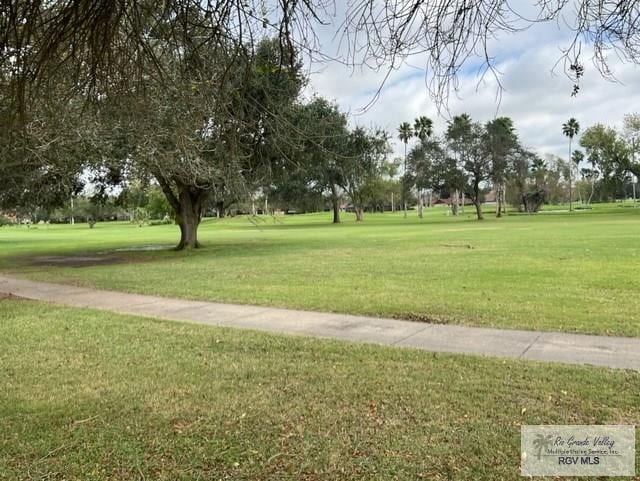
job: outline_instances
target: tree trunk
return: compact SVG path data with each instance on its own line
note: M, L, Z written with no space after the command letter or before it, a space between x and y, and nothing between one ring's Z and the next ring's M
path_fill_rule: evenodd
M450 195L450 205L452 213L452 215L457 216L459 212L458 211L458 201L459 195L458 190L454 190L454 195Z
M176 213L176 220L180 228L181 234L181 238L179 243L175 249L179 250L195 248L201 247L197 237L198 228L201 220L202 210L202 204L206 197L206 193L201 190L192 190L187 186L183 186L180 190L178 199L179 201L179 209Z
M405 220L407 217L407 202L406 195L407 197L406 186L406 172L407 150L407 140L405 140L404 151L404 165L403 169L402 188L402 200L403 204L404 216Z
M200 222L199 215L198 217L188 209L184 209L177 217L177 219L181 233L181 238L179 243L176 247L176 250L180 250L201 247L197 239L197 230Z
M418 193L418 216L421 220L423 217L423 194L421 190L419 190Z
M363 219L363 211L362 207L358 206L356 207L354 207L355 214L356 216L356 220L357 222L361 222Z
M578 195L578 199L580 205L581 203L581 206L583 202L581 193L580 182L579 174L577 172L576 179L576 188Z
M225 214L224 201L220 201L216 202L216 209L218 218L224 218L225 216Z
M503 200L502 195L503 191L502 184L498 183L495 188L496 202L496 217L498 218L502 217L502 212L503 206L502 208Z
M473 202L475 206L477 215L477 220L482 220L484 219L480 198L480 191L479 184L476 180L474 183L473 198Z
M333 211L333 223L336 224L341 222L340 217L340 212L339 197L335 185L331 185L331 199Z
M332 223L336 224L341 222L340 215L340 210L339 203L337 199L333 199L332 201L333 209L333 218Z
M569 167L568 171L569 175L569 210L571 213L573 209L572 206L572 162L571 158L572 154L572 139L570 136L569 149Z
M180 228L181 234L180 243L176 246L176 250L190 249L200 247L197 237L197 232L201 219L203 206L210 192L209 190L195 187L187 185L177 180L169 180L160 173L154 173L154 175L173 210L175 215L175 219Z
M475 200L474 203L476 210L477 216L477 220L483 220L484 218L482 210L481 203L478 201L480 200Z
M506 184L502 183L501 196L502 212L505 216L507 214L506 205Z

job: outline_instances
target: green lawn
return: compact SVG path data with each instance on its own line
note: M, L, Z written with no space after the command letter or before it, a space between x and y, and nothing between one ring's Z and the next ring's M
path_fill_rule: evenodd
M581 367L489 359L282 336L150 320L54 306L26 301L2 300L0 309L0 480L187 480L206 479L261 480L518 480L519 474L520 424L639 424L640 373Z
M405 318L459 324L640 336L640 209L608 204L586 212L546 212L535 216L513 215L498 220L489 215L484 222L474 221L470 207L461 218L446 217L442 208L429 209L421 222L413 211L405 221L401 214L366 215L364 223L356 224L350 214L342 225L331 225L329 213L265 219L256 225L244 217L219 221L206 219L199 233L205 248L194 252L154 251L112 252L119 248L133 248L148 245L171 245L177 243L178 229L174 226L139 227L129 224L100 224L93 230L84 225L0 228L0 270L37 279L134 292L200 299ZM76 254L94 252L117 256L121 263L83 267L33 265L34 257L51 254Z

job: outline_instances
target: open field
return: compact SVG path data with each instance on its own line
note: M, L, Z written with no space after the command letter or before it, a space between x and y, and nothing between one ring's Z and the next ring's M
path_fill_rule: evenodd
M348 213L342 225L331 225L329 213L280 217L276 223L270 216L254 224L245 217L204 221L199 233L204 248L191 252L134 250L142 246L170 246L178 241L178 229L174 226L139 227L129 224L99 224L92 230L85 225L0 228L0 270L32 278L116 290L199 299L351 313L473 325L640 336L640 242L640 209L611 205L599 205L589 212L546 212L535 216L511 215L506 218L474 221L470 208L461 218L446 217L442 208L429 209L421 222L413 211L405 221L400 214L366 215L364 223L356 224ZM76 262L42 256L81 255L98 256Z
M237 480L422 479L498 480L519 479L520 424L561 424L640 423L640 373L437 354L173 323L6 299L0 303L0 386L0 479L134 480L231 479Z

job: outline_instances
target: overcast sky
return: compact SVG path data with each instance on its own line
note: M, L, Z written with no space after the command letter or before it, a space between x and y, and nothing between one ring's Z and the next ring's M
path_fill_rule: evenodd
M425 72L418 58L410 59L409 64L393 72L377 101L364 113L359 112L372 100L383 76L367 70L355 71L336 63L311 65L311 81L306 94L316 93L338 102L342 110L350 113L351 124L383 127L393 136L397 155L402 151L395 131L402 120L412 122L416 116L427 115L433 119L438 133L442 132L449 114L454 115L466 112L475 120L484 122L496 116L510 116L514 121L522 143L540 154L549 153L567 157L567 142L561 131L561 124L571 117L578 119L582 130L598 122L621 127L623 114L640 110L640 67L622 63L613 53L608 63L619 82L604 80L592 63L588 54L582 59L586 70L579 95L571 97L572 83L564 74L560 65L553 74L552 69L561 55L560 48L568 44L567 32L562 30L553 22L515 34L504 34L492 44L492 54L501 61L498 65L504 89L500 103L496 98L496 83L491 77L479 84L478 71L470 67L460 79L458 95L452 95L448 105L450 111L439 114L435 105L429 97L425 84ZM329 28L320 34L323 51L331 55L341 55L331 35L335 29ZM584 45L583 50L588 51L589 47Z

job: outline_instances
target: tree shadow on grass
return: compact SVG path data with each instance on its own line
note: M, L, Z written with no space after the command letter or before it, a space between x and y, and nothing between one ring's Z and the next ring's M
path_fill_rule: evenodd
M94 267L143 263L168 263L200 257L204 258L251 257L267 257L276 255L293 254L318 249L331 248L331 245L321 239L300 241L296 239L273 239L263 240L259 239L237 240L217 240L204 241L200 248L182 251L176 250L174 246L165 244L149 245L135 245L110 249L99 248L71 250L62 252L58 249L47 251L41 251L36 254L24 254L0 258L0 267L10 271L26 271L35 268L55 269L60 268L89 268Z

